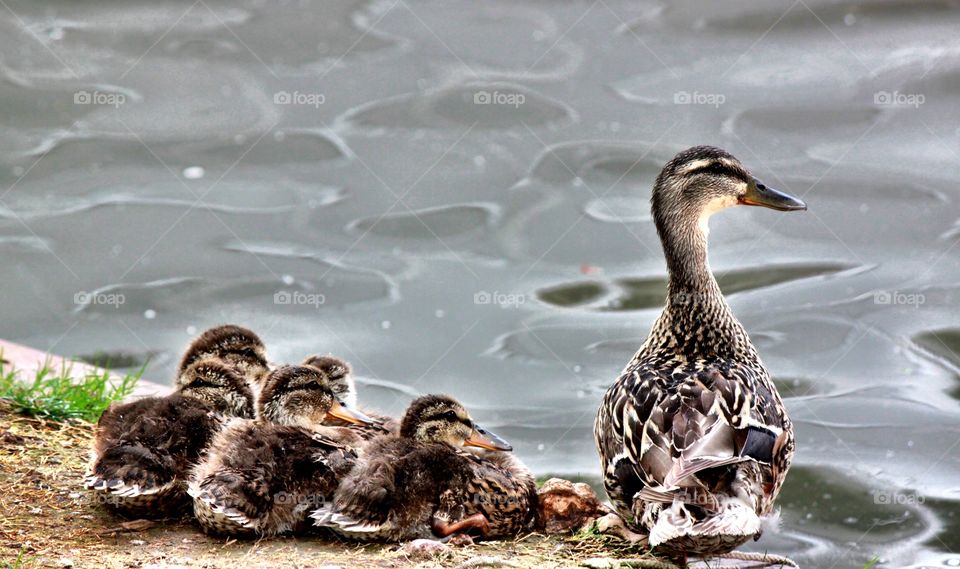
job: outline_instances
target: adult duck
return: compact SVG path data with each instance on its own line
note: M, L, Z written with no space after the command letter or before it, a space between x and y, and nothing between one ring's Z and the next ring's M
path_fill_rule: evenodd
M803 201L762 184L734 157L720 148L697 146L680 153L667 163L656 180L651 199L653 217L670 271L666 306L643 344L604 397L595 422L595 441L600 455L606 491L624 522L647 539L654 552L685 562L686 557L734 556L730 551L761 532L761 519L771 513L789 467L795 446L793 428L782 400L747 333L726 302L707 262L708 218L717 211L737 205L761 206L781 211L806 210Z

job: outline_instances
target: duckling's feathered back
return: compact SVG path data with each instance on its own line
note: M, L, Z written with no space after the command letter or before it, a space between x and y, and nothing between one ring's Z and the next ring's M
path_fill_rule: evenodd
M307 511L332 499L339 482L349 471L357 457L356 451L334 439L318 435L300 427L259 423L255 421L238 419L231 422L213 439L208 457L195 468L191 476L189 493L194 499L194 512L204 530L210 533L241 537L268 536L303 530Z
M115 403L106 410L98 421L91 465L85 481L86 487L100 494L104 503L130 515L149 517L164 516L186 505L185 483L187 473L220 427L222 419L209 405L198 399L180 394L165 397L151 397L128 403Z

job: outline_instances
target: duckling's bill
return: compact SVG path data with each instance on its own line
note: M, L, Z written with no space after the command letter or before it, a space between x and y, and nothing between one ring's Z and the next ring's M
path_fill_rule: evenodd
M328 415L353 424L362 425L380 425L381 422L366 415L357 409L342 401L335 401L328 412Z
M739 198L739 203L745 205L760 206L782 211L800 211L808 209L806 204L800 199L781 191L768 186L755 178L753 178L750 182L744 195Z
M494 433L475 424L473 433L464 442L464 446L470 446L497 451L512 451L513 449L509 443Z

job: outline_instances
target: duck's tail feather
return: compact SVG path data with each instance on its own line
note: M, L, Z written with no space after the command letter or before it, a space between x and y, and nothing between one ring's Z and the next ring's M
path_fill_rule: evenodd
M179 486L173 458L168 455L157 453L143 446L137 445L121 445L109 448L95 458L84 480L85 487L105 497L105 502L119 506L133 506L152 497L159 497L176 491Z
M240 487L246 482L240 477L227 472L216 474L201 481L191 481L187 488L187 493L192 497L195 516L205 530L212 533L239 536L245 536L258 531L257 514L258 509Z

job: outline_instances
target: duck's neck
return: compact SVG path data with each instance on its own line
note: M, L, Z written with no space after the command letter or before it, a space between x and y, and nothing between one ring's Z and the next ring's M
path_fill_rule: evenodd
M657 219L657 227L666 257L669 275L668 294L665 308L644 347L644 351L653 351L685 361L710 360L715 358L749 360L756 358L756 353L743 327L732 313L709 266L707 248L708 229L705 216L699 219Z

